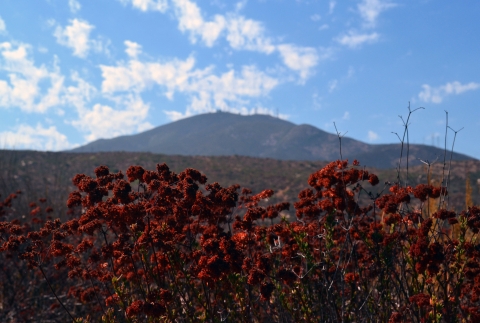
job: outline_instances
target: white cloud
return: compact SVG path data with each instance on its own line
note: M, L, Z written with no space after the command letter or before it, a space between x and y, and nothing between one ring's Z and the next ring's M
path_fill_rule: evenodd
M277 47L283 59L285 65L291 69L295 71L299 72L300 76L303 82L311 73L311 69L316 66L319 60L319 57L316 50L314 48L302 47L297 47L293 45L289 44L278 45Z
M84 136L85 140L90 141L102 138L110 138L121 135L144 131L153 127L149 122L145 121L148 117L149 105L144 103L139 95L134 93L121 93L117 95L112 95L112 93L104 93L103 99L109 100L113 104L100 104L93 101L98 97L99 91L92 85L80 77L77 72L73 72L70 78L74 85L65 86L62 91L62 102L67 106L72 106L76 109L77 117L75 120L67 122L85 134Z
M122 4L127 5L125 4L131 3L133 7L145 12L146 11L154 11L165 12L168 8L168 4L167 0L119 0Z
M80 77L77 72L73 72L70 78L72 81L76 83L76 87L72 85L65 87L63 97L64 95L64 102L75 107L78 113L81 114L85 111L86 107L92 99L96 96L98 92L96 88Z
M396 4L383 0L364 0L357 5L360 14L364 22L365 27L375 27L377 19L381 12L387 10L396 6Z
M469 91L480 89L480 83L471 82L467 84L462 84L458 81L454 81L438 87L432 87L427 84L422 85L423 90L418 95L419 99L425 102L437 103L441 103L447 96L452 95L458 95L463 93Z
M2 51L2 55L5 60L6 61L10 61L11 63L18 62L24 62L26 59L27 53L27 49L29 46L25 44L18 45L16 50L11 49L13 48L13 44L9 42L5 42L0 44L0 50Z
M359 34L353 31L351 31L347 34L337 38L336 41L341 44L348 47L352 48L356 48L360 46L365 43L373 43L377 41L379 37L379 34L375 32L368 34Z
M343 116L342 119L345 120L349 120L350 118L350 113L347 111L346 111Z
M195 68L195 60L192 56L184 60L176 59L162 63L156 62L143 62L136 59L132 59L126 63L119 63L115 66L100 65L103 79L102 86L102 92L110 96L116 93L134 93L139 94L155 85L161 88L168 99L173 99L174 93L184 93L190 98L190 105L186 108L189 115L199 113L213 111L217 109L228 111L239 111L248 104L250 99L264 97L280 83L277 79L259 70L253 66L243 66L240 71L230 70L219 75L215 74L212 66L202 69ZM174 119L182 116L176 112L166 112Z
M6 25L4 20L0 17L0 34L3 33L7 32L6 31Z
M80 3L76 0L68 0L69 8L72 13L74 13L78 12L81 8L81 7Z
M73 107L78 117L75 121L66 121L85 133L85 140L92 140L104 137L110 137L149 129L153 126L146 121L148 116L149 106L143 102L139 96L132 92L116 94L105 92L103 99L111 100L113 104L100 104L95 102L99 92L95 87L80 77L78 72L73 72L69 79L70 84L65 84L66 78L61 74L56 60L51 68L44 65L38 66L29 58L30 46L25 44L14 44L5 42L0 44L0 72L7 74L7 79L0 79L0 107L15 108L28 112L45 113L53 108L57 108L56 113L61 116L66 112L59 107L66 108ZM11 147L23 147L44 150L59 150L71 148L66 137L57 131L55 127L49 127L21 125L13 131L5 131L0 134L0 142ZM166 78L164 83L173 82L173 86L178 86L182 82ZM158 73L153 67L151 74L154 80ZM171 70L163 71L168 74Z
M379 137L378 134L370 130L368 132L368 140L371 142L375 141L380 138Z
M103 137L129 133L133 131L142 131L152 126L146 120L149 106L142 103L140 99L134 98L130 95L121 95L117 97L106 97L114 102L114 108L103 105L97 104L90 108L91 103L98 93L96 88L81 78L76 71L70 77L71 85L65 85L65 78L60 72L56 61L50 69L44 65L37 66L28 58L29 46L24 44L16 45L8 42L0 43L0 70L8 75L8 79L4 80L0 79L0 107L11 108L18 108L23 111L29 112L44 113L56 107L58 115L63 115L64 111L58 108L72 106L78 115L78 119L70 123L80 130L86 133L85 138L91 140ZM0 143L3 142L10 147L21 147L45 150L59 150L66 149L71 147L65 135L58 132L55 127L45 128L39 125L33 127L26 125L21 125L14 131L5 131L0 134Z
M124 43L126 47L126 49L125 51L129 57L134 58L136 58L141 52L141 45L138 44L138 43L127 40Z
M253 66L244 66L240 72L236 72L231 70L218 76L213 74L206 75L192 81L185 90L193 95L192 103L189 108L192 112L199 113L211 111L215 109L220 109L226 111L236 111L231 109L233 109L248 105L248 98L255 98L267 95L270 91L278 85L278 81L261 71L259 71Z
M220 35L220 33L224 30L226 22L224 17L220 15L216 15L213 21L205 22L199 7L194 3L188 0L174 0L175 10L177 18L179 22L179 30L183 32L190 32L190 39L194 44L199 36L202 39L206 46L211 47Z
M188 80L204 72L197 70L192 70L195 64L195 60L192 56L183 61L177 59L164 63L156 63L144 62L134 59L130 60L127 64L119 64L116 66L109 66L101 65L102 75L103 79L102 84L102 92L106 93L121 92L134 92L139 93L154 84L166 87L166 96L171 100L175 91L184 91Z
M248 19L235 13L228 14L227 16L221 15L215 15L212 20L208 21L204 20L200 9L197 4L189 0L173 0L176 16L179 22L179 29L183 32L189 32L191 42L194 43L200 38L207 47L212 47L217 39L224 33L226 38L232 48L238 50L246 50L262 52L268 54L272 53L275 49L270 39L264 36L264 28L260 22Z
M8 76L8 80L4 80L0 79L0 107L10 108L15 107L27 112L45 113L48 109L62 104L61 93L63 87L64 77L61 75L56 60L52 67L48 68L44 65L37 67L32 60L28 58L29 45L23 44L13 44L9 42L0 43L0 71L4 71ZM44 86L49 83L51 83L44 94L41 85Z
M148 118L149 105L144 103L140 97L135 95L127 95L114 98L117 104L114 108L108 105L96 104L90 109L81 110L78 120L72 122L72 125L86 132L85 140L91 141L103 138L110 138L135 132L139 132L147 130L153 127L150 123L144 120Z
M321 16L318 14L314 14L310 16L310 18L311 20L316 22L321 20Z
M215 15L209 20L205 19L199 6L194 2L190 0L171 0L175 16L178 21L178 27L181 32L188 33L191 42L194 43L201 41L206 47L212 47L220 37L224 37L232 49L239 50L245 50L263 53L269 55L277 50L279 51L285 65L290 69L299 73L302 83L311 73L311 69L317 64L319 59L316 49L309 47L304 47L288 44L275 45L271 38L266 36L265 28L261 22L246 18L238 14L239 7L243 6L244 2L237 3L237 11L229 13L225 15ZM124 4L132 2L135 7L144 11L151 10L155 10L145 4L152 2L145 0L119 0ZM166 1L160 3L165 3L161 10L165 11L167 7ZM329 5L334 7L334 2ZM140 7L140 3L144 4Z
M39 124L35 127L29 126L31 125L22 124L13 131L6 131L0 132L0 142L5 148L46 150L53 151L69 149L72 145L68 141L66 136L58 131L55 126L52 126L45 128Z
M270 38L264 36L264 27L260 22L245 18L242 16L237 16L229 18L227 22L227 30L228 28L227 40L232 48L239 50L248 50L261 52L266 54L270 54L275 50L275 46L270 42L272 42Z
M99 39L94 40L90 38L90 33L95 27L86 21L77 19L69 20L70 24L64 28L57 26L54 32L54 34L59 44L73 49L73 55L84 59L88 54L90 50L94 50L96 52L101 52L106 51L105 47Z

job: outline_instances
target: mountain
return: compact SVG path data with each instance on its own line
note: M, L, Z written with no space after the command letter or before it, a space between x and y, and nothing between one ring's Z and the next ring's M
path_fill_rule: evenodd
M254 115L246 116L223 112L217 112L194 116L164 125L136 135L122 136L110 139L101 139L71 150L71 152L111 152L115 151L136 152L147 152L172 155L209 156L222 156L235 155L276 159L283 160L319 160L328 161L340 159L339 139L336 135L328 133L310 125L303 124L299 125L267 115ZM396 167L399 159L401 148L401 144L392 144L372 145L346 137L342 141L341 149L343 159L357 159L364 165L379 168L389 168ZM435 147L410 144L409 149L409 164L413 166L421 163L418 159L433 161L437 157L443 161L444 150ZM453 160L463 161L474 159L466 155L454 153ZM406 148L403 155L406 156Z

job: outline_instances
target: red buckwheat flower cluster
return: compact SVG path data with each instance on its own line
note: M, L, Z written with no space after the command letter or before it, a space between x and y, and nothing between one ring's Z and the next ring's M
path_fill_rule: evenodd
M422 184L415 187L385 184L386 194L371 193L372 187L381 184L378 176L360 168L360 163L356 159L351 166L345 161L336 161L310 175L307 188L300 192L295 207L296 218L288 221L284 214L290 207L289 203L265 204L274 192L268 189L256 194L238 185L223 187L218 183L208 183L205 175L190 167L177 175L164 164L159 164L154 171L131 165L125 172L111 173L107 166L96 167L94 178L80 173L71 180L76 188L68 197L69 218L64 221L52 218L53 210L44 198L30 204L28 217L15 217L13 201L19 193L10 195L0 203L0 254L3 266L0 319L15 317L15 321L130 322L428 322L477 322L480 318L480 247L475 239L480 229L480 208L473 206L458 214L451 210L440 208L430 212L428 202L447 195L446 189ZM45 311L30 310L34 295L53 295ZM26 277L24 281L15 284L12 277Z

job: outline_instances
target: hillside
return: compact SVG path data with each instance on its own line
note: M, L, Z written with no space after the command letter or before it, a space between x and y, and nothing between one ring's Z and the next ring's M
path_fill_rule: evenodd
M223 187L238 183L243 187L251 188L255 193L267 189L273 189L276 193L270 202L288 201L292 203L296 201L298 193L306 187L309 175L324 166L326 162L274 160L270 159L236 156L198 157L164 155L148 153L114 152L100 153L85 153L81 154L57 152L14 151L2 150L0 154L0 193L3 197L21 188L25 193L21 197L26 203L42 197L47 197L56 210L56 216L61 217L67 212L65 203L70 191L74 189L70 179L77 173L84 173L94 177L93 169L100 165L107 165L111 171L125 170L131 165L140 165L147 169L154 170L157 163L165 163L177 173L189 167L197 169L206 174L209 183L219 182ZM480 161L452 162L451 181L449 187L451 206L458 210L465 209L465 191L466 175L471 181L473 202L480 204L480 185L476 184L480 176ZM427 173L424 166L416 166L409 169L409 184L427 183ZM394 169L380 170L367 167L367 170L377 173L381 183L386 181L395 182L397 174ZM441 180L442 170L441 163L437 163L431 168L432 180L438 184ZM402 170L402 180L406 179L406 172ZM384 187L379 184L378 189Z

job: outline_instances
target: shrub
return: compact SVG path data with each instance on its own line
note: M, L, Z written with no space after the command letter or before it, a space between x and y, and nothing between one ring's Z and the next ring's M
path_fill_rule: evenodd
M175 175L164 163L153 172L134 165L126 171L127 179L121 172L111 173L105 165L95 169L96 179L80 174L72 178L77 191L71 193L67 202L71 219L63 222L47 218L51 208L47 207L44 200L31 204L30 218L20 219L12 203L16 195L11 195L0 204L0 213L5 221L0 223L3 291L2 314L5 321L54 320L121 322L351 322L477 322L480 318L479 246L475 240L480 228L480 208L473 206L460 214L441 208L432 213L428 207L430 199L443 199L447 193L445 188L424 184L413 187L385 183L384 194L373 195L368 189L379 184L378 177L361 168L356 160L352 165L340 160L331 163L311 175L308 180L309 188L300 192L295 206L297 220L290 222L285 218L277 224L262 226L258 221L280 217L290 204L265 205L264 201L273 195L269 189L255 195L237 185L224 188L217 183L207 184L206 176L191 168ZM369 202L360 204L362 194L370 196Z

